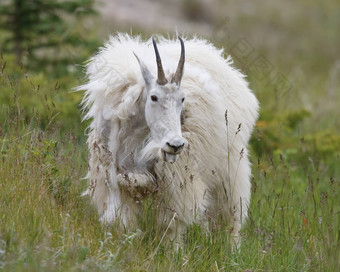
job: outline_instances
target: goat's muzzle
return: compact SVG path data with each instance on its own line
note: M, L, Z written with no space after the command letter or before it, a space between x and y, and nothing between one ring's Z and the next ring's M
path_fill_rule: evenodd
M176 137L170 141L166 142L161 151L163 160L167 162L173 163L176 161L177 157L182 151L186 143L186 141L184 138L180 137Z

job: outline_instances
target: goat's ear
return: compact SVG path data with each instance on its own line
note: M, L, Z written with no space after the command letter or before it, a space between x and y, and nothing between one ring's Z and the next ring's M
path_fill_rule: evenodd
M154 79L149 70L145 65L138 57L134 52L134 54L138 62L141 69L142 75L144 79L146 86L149 87L151 86L153 79Z

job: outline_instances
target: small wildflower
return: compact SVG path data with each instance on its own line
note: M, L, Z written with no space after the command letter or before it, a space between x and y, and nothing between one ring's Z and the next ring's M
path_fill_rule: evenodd
M244 148L242 148L240 152L240 161L243 157L244 153Z
M238 134L241 130L241 125L243 124L239 123L237 130L235 134Z

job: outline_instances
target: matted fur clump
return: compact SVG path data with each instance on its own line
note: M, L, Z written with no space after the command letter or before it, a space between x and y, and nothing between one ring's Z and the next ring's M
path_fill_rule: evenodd
M258 115L258 102L241 73L233 67L231 58L224 59L223 52L206 41L197 39L188 39L183 41L182 52L185 56L184 71L174 80L182 49L178 40L160 38L157 45L150 40L142 41L139 37L120 34L112 37L86 65L88 82L78 88L85 91L83 103L86 112L85 119L92 119L88 141L90 158L88 175L89 187L86 193L91 197L103 223L110 223L117 220L126 226L136 225L136 217L141 211L143 198L152 197L158 207L160 224L170 224L170 231L174 232L185 225L213 221L221 218L229 223L231 233L237 237L242 223L246 218L250 199L251 187L250 180L251 170L248 158L248 142ZM156 63L155 53L158 47L162 67L160 69Z

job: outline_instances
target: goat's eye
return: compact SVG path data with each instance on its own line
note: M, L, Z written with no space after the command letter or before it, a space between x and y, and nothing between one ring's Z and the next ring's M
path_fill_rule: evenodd
M151 100L155 102L157 102L158 101L158 97L154 95L151 95Z
M184 102L185 98L182 98L182 104Z

